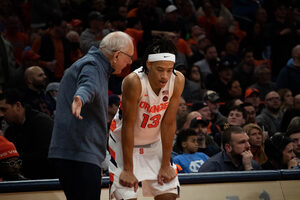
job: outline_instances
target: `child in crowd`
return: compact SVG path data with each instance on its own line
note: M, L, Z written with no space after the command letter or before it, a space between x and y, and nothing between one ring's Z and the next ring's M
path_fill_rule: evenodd
M26 180L26 178L21 174L20 169L22 161L19 159L19 155L13 143L9 142L4 136L0 136L0 182L5 181Z
M182 151L182 154L180 154L174 157L174 162L178 167L180 173L193 173L198 172L199 169L205 161L209 158L206 154L200 152L196 152L198 151L198 136L196 132L192 129L186 129L179 132L179 133L177 137L175 145Z

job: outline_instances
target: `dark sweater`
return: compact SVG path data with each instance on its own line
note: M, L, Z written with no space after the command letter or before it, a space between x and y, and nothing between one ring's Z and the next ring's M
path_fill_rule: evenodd
M222 152L220 152L209 159L203 164L199 170L199 172L208 172L227 171L243 171L245 170L242 164L241 164L237 167L233 164L231 160L223 150ZM258 170L261 169L260 165L256 162L252 160L252 166L254 170Z
M107 133L107 120L108 98L108 83L109 75L113 72L113 68L111 67L109 62L103 54L95 47L91 47L89 51L85 56L74 63L70 68L66 70L60 84L59 92L57 98L55 121L49 153L49 157L84 162L100 166L106 155ZM72 104L74 96L80 96L83 104L81 111L82 120L77 119L72 113Z
M296 66L292 64L293 65L289 65L283 68L282 69L279 74L276 83L278 88L288 88L292 91L293 95L300 94L300 66Z

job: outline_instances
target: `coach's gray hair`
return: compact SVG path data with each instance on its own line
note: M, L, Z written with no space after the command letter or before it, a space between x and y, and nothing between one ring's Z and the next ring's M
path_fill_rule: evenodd
M99 48L103 54L110 56L112 56L116 51L121 50L121 51L125 49L132 41L132 39L129 35L125 33L120 31L118 31L110 33L103 38L99 46Z

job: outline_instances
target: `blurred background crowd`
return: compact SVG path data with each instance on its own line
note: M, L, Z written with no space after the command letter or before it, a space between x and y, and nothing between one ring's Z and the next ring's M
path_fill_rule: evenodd
M55 174L47 158L48 150L55 116L56 96L59 91L59 83L65 70L73 63L87 53L91 46L98 46L102 38L107 34L114 31L124 31L133 38L135 51L132 65L125 68L120 76L110 76L109 97L108 127L120 103L121 85L123 78L141 65L141 60L145 49L155 38L167 38L172 40L177 48L175 69L182 72L186 78L185 85L177 115L177 128L172 157L182 172L198 172L203 164L212 157L224 152L233 164L232 170L246 170L244 163L234 162L239 159L240 151L250 150L260 169L290 169L299 167L300 157L300 2L296 0L117 0L113 1L103 0L0 0L0 116L1 120L0 139L0 180L13 180L55 178ZM227 130L238 132L236 126L241 127L248 137L242 149L238 149L239 145L237 138L229 136L228 145L223 140ZM207 166L201 171L209 171Z

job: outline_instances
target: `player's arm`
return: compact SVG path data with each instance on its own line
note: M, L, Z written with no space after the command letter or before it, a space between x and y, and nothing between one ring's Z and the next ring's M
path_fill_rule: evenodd
M122 145L123 159L124 167L123 171L120 176L120 184L129 187L137 186L137 180L133 173L133 159L134 133L134 127L135 125L138 106L138 102L141 92L141 85L140 81L138 77L135 73L132 73L126 77L123 82L122 95L122 116L123 120L121 137L122 141Z
M181 95L184 87L184 83L185 79L183 75L179 72L176 72L177 75L175 79L175 83L172 97L171 98L168 107L162 120L161 129L162 151L162 157L161 170L167 169L167 172L170 168L170 160L173 142L175 131L176 133L176 115L180 100ZM159 183L161 179L164 182L168 182L172 180L176 175L175 173L175 176L171 175L171 177L165 176L167 177L162 177L159 175L158 179Z

